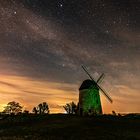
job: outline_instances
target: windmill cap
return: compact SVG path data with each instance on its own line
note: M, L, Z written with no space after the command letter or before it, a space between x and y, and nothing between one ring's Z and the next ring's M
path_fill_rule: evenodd
M85 80L84 80L79 89L80 90L84 89L88 89L92 87L90 86L94 86L97 87L96 84L95 82L89 79ZM98 89L99 88L97 88L97 89Z

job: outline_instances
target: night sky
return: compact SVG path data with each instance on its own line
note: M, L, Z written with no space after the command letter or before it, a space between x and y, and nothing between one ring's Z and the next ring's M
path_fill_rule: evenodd
M78 90L83 80L88 79L88 77L82 69L80 65L84 64L96 80L103 72L106 76L101 84L106 90L112 98L114 102L111 105L102 94L100 94L104 113L108 113L114 110L117 112L140 112L140 46L140 0L0 0L0 110L2 110L3 106L9 102L14 100L23 104L25 109L31 110L35 106L41 102L47 101L50 107L51 112L64 112L63 105L68 102L74 101L77 102L78 96Z

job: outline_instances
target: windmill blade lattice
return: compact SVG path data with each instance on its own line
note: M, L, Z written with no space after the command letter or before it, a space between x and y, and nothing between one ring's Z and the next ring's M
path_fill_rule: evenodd
M92 81L94 81L99 89L100 91L101 89L101 91L110 102L112 103L113 101L109 95L107 93L102 87L98 85L98 81L99 83L100 81L104 76L104 74L101 75L97 81L97 83L91 75L90 75L85 66L82 65L83 70L85 71Z
M101 91L112 104L113 100L111 98L103 88L100 88L102 87L97 84L98 87Z
M98 84L102 82L102 81L105 76L104 72L98 79L97 82Z

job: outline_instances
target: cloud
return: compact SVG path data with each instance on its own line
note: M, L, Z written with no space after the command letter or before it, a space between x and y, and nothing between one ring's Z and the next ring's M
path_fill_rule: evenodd
M140 67L139 64L139 44L140 46L139 37L139 28L137 25L137 18L135 19L136 23L129 20L133 17L128 16L122 11L123 9L115 3L107 2L103 5L102 1L94 2L86 2L82 9L76 2L67 4L68 2L65 3L65 7L63 12L55 8L51 8L47 5L56 5L58 2L46 1L42 1L41 6L44 2L44 7L41 8L37 3L40 1L33 2L29 1L20 2L18 1L10 1L6 0L0 4L0 28L1 32L0 37L0 74L4 76L8 76L6 81L1 81L0 83L4 90L1 91L1 95L5 95L3 98L7 101L13 99L17 99L24 103L25 101L30 102L27 106L31 106L41 101L45 98L53 105L53 100L58 105L62 106L65 101L73 100L77 101L77 91L82 81L88 78L81 68L81 64L88 66L91 74L97 78L97 74L105 73L106 76L102 84L105 89L112 91L110 95L116 99L114 100L119 100L119 96L124 96L124 93L133 93L138 97L140 73L139 72ZM76 11L71 9L72 6L77 7ZM122 85L128 88L123 88L116 85ZM42 9L48 7L45 13ZM129 11L128 11L131 15L136 14ZM14 79L17 78L14 82L9 79ZM70 93L68 98L66 92ZM130 21L129 26L127 25L128 21ZM22 85L17 83L19 82L23 83ZM5 98L11 94L8 99ZM81 5L84 1L80 1ZM132 9L130 5L128 9ZM107 105L104 109L107 110ZM95 6L97 2L98 7ZM124 14L120 16L122 12ZM122 101L125 100L123 97ZM136 105L132 106L135 108Z
M29 77L10 76L5 76L1 75L0 90L0 94L4 100L3 104L4 103L5 105L10 100L14 100L22 103L26 108L31 110L33 107L34 106L38 105L39 103L45 101L49 103L50 105L51 112L54 112L54 106L59 106L59 109L60 107L62 111L62 106L66 104L65 103L72 101L77 101L78 96L77 91L77 87L76 85L61 83L56 83L48 81L43 81L27 78Z

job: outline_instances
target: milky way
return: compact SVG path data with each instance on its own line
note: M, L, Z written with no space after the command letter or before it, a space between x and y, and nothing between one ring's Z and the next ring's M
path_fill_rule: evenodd
M82 81L88 78L81 68L81 64L86 65L96 80L101 73L105 73L106 76L102 84L114 100L114 104L112 105L106 103L106 99L102 97L104 107L106 112L109 110L108 108L115 109L122 112L140 112L139 108L140 72L140 65L139 61L140 57L140 7L140 1L138 0L111 1L99 0L19 0L0 0L0 68L1 66L0 74L2 77L0 81L1 89L1 96L8 97L8 90L4 91L5 88L11 88L19 91L14 94L15 91L11 91L9 100L17 100L27 104L27 107L36 104L46 98L47 102L51 102L52 107L58 108L63 105L64 101L77 101L78 95L78 89ZM26 87L23 84L19 89L15 80L27 83L30 82ZM35 91L34 82L39 83L38 88L43 92L43 96L40 91ZM4 105L8 100L7 100L2 102ZM53 101L58 103L54 105ZM15 81L11 81L12 77ZM14 87L10 86L14 83ZM57 91L61 89L61 93ZM38 96L41 98L37 100Z

